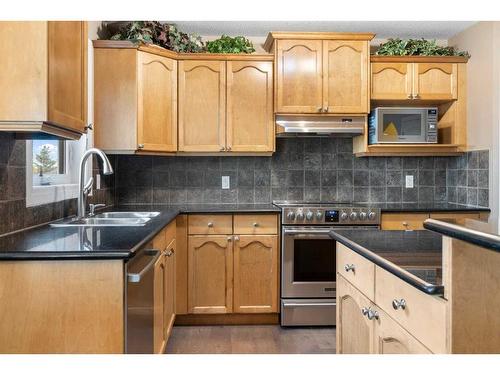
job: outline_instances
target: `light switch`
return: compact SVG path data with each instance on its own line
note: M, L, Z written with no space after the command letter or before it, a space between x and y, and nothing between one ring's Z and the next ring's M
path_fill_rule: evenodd
M222 176L222 189L229 189L230 187L230 176Z
M408 188L414 188L414 176L412 175L406 175L405 178L405 187Z

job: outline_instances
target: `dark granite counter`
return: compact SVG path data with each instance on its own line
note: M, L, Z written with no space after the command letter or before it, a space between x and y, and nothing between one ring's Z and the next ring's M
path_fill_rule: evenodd
M130 227L54 227L49 224L11 234L0 236L0 260L46 260L69 259L127 259L133 256L135 252L147 243L179 214L184 213L239 213L280 212L279 208L271 204L267 205L205 205L127 205L109 208L98 212L115 211L159 211L160 215L152 219L144 226Z
M458 222L454 220L442 220L428 219L424 221L424 228L441 234L450 237L474 244L487 249L500 252L500 235L497 222L493 221L487 222L478 220L470 219L461 220Z
M448 212L471 211L490 212L490 208L481 207L477 206L463 205L448 203L443 203L423 202L421 203L389 203L371 204L371 206L380 208L382 212Z
M442 294L444 289L442 282L442 235L428 231L386 231L375 229L362 230L358 229L336 229L330 232L331 237L384 269L412 285L418 289L428 294Z

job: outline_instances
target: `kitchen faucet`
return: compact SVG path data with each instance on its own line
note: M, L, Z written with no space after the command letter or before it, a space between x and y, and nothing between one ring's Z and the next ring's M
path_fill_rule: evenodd
M85 167L87 159L93 154L98 155L101 159L103 163L103 175L109 175L114 173L113 169L109 160L106 155L102 150L95 148L90 148L83 154L80 165L79 192L77 210L77 217L81 218L85 216L86 206L86 199L92 188L93 182L93 177L91 176L88 181L84 185L85 173Z

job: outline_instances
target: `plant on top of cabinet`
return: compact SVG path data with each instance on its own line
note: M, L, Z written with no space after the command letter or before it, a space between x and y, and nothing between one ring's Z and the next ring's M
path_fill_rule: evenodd
M375 55L394 56L461 56L470 57L470 54L466 51L457 51L453 46L441 46L437 45L435 40L430 41L423 38L421 39L414 39L402 40L398 38L391 38L386 42L381 44Z
M207 51L211 53L251 53L255 52L252 42L246 38L242 36L231 37L223 34L220 38L212 41L208 41L206 44Z

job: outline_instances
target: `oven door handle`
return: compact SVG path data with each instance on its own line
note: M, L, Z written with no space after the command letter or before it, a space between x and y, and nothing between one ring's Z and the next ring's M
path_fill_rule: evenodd
M290 234L328 234L333 230L332 228L324 229L310 229L312 228L306 229L293 229L285 228L283 231L285 235Z
M302 307L321 306L336 306L336 302L319 302L307 303L287 302L284 301L283 304L284 307Z

